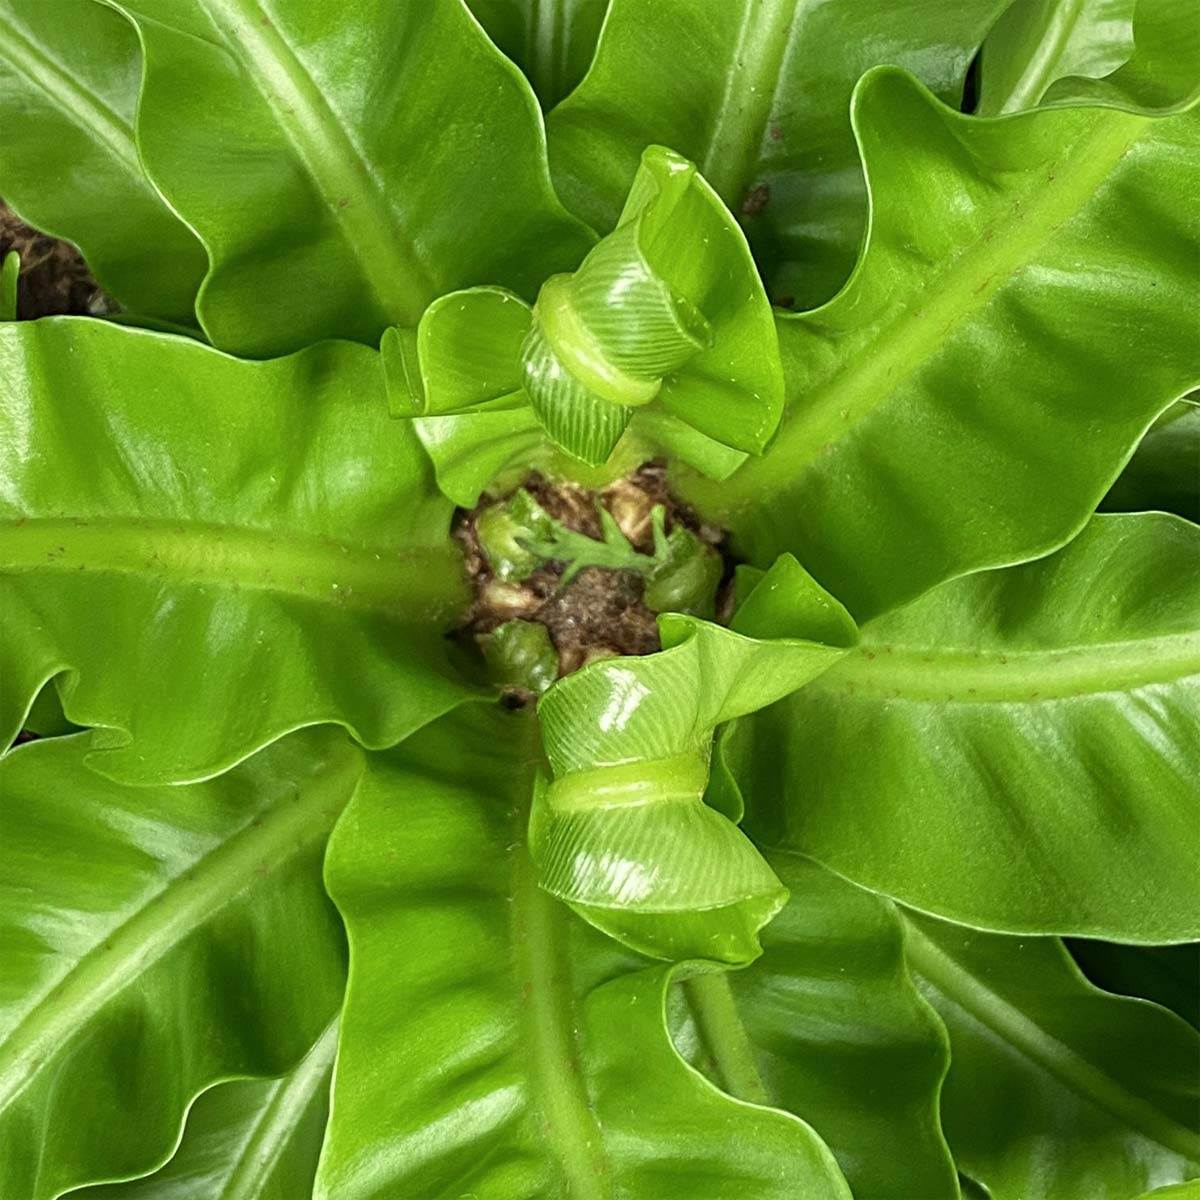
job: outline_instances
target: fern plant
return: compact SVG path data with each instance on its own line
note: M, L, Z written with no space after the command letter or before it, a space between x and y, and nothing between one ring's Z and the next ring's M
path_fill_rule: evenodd
M5 259L0 306L0 744L0 971L0 1200L847 1200L1109 1200L1194 1195L1199 1175L1200 581L1196 209L1200 28L1188 0L829 0L0 0L0 194L28 224L76 245L116 306L112 314L15 320L19 256Z

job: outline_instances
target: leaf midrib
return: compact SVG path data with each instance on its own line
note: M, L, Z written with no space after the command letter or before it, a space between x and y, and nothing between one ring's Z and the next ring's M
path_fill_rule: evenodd
M80 129L93 135L142 189L146 183L136 151L131 126L97 96L81 87L76 75L64 69L26 30L22 32L15 18L10 18L4 30L3 59L42 93Z
M1076 698L1176 682L1200 674L1200 631L1144 639L1047 650L993 649L979 650L938 645L913 646L896 643L863 643L808 686L812 689L880 699L963 704L1035 702Z
M283 594L345 607L402 611L415 619L444 611L461 600L464 585L461 555L451 544L413 548L372 549L328 538L243 526L230 526L189 520L107 517L103 518L31 518L0 522L0 574L42 571L115 573L186 585L207 584Z
M328 1083L337 1048L339 1021L335 1018L309 1053L291 1075L278 1082L249 1136L240 1148L235 1162L225 1181L222 1200L255 1200L262 1195L261 1186L275 1167L322 1083Z
M723 1090L736 1099L749 1103L767 1106L773 1104L760 1073L754 1047L732 990L728 973L722 971L704 973L682 980L682 989L701 1040L711 1059Z
M798 8L798 0L742 0L743 9L731 62L725 76L723 90L700 166L701 174L733 211L738 212L756 167L779 82L781 68Z
M1193 1161L1200 1161L1200 1136L1178 1123L1104 1073L1012 1005L934 943L910 922L906 922L906 953L911 969L950 1003L981 1024L1087 1104L1169 1150Z
M610 1189L601 1181L612 1178L605 1158L599 1125L592 1110L575 1041L575 1016L571 987L566 906L538 887L537 872L524 845L525 831L520 829L513 855L512 929L520 996L525 998L522 1014L524 1040L530 1054L529 1067L533 1087L572 1200L610 1200Z
M843 334L838 340L844 344L837 367L816 381L805 379L807 389L790 405L770 455L750 462L722 485L721 500L726 508L757 499L774 488L791 489L797 478L856 431L859 424L891 399L970 318L974 317L1062 226L1081 211L1148 123L1149 119L1108 109L1096 112L1096 130L1070 145L1053 164L1046 163L1022 191L1012 193L1006 214L991 222L970 247L947 259L909 294L911 303L891 305L888 317L875 323L867 333ZM802 348L798 352L790 337L815 337L806 326L807 317L778 318L786 373L792 377L791 395L796 395L795 378L807 371ZM873 186L875 210L893 199ZM869 180L879 166L867 162ZM829 303L838 305L845 292Z
M536 88L544 103L551 103L557 94L563 65L565 32L561 0L531 0L526 31L526 60L530 65Z
M21 1019L0 1047L0 1113L38 1078L39 1069L49 1063L93 1017L102 1016L105 1006L192 934L213 920L222 909L260 879L260 867L268 862L274 872L297 855L307 852L314 840L326 836L352 791L348 780L358 768L357 760L349 756L319 780L311 780L294 795L246 812L243 825L206 854L166 880L154 894L138 898L139 908L80 957Z
M339 230L381 312L393 323L414 326L438 290L432 271L419 253L415 239L403 230L376 171L337 116L289 42L256 0L198 0L229 53L244 66L248 80L263 100L321 196L332 225Z

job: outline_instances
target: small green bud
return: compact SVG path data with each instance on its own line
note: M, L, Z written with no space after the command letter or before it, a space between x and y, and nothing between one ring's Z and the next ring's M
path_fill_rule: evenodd
M669 535L665 535L663 514L660 507L654 511L655 558L657 562L647 578L644 599L645 606L655 612L682 612L711 620L715 612L715 598L723 572L722 561L717 552L684 526L678 524Z
M487 637L484 647L485 657L491 676L496 683L521 688L538 695L545 691L557 678L559 667L559 658L545 626L534 622L516 619L503 624Z
M476 535L495 576L506 582L519 582L529 577L545 560L545 556L529 548L530 543L539 543L553 539L556 524L526 490L520 488L507 502L489 507L476 518Z

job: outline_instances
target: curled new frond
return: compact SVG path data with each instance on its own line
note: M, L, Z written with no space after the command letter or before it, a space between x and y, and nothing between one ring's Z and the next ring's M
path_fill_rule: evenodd
M574 458L596 466L608 460L636 411L651 405L690 428L737 450L759 454L773 435L782 411L783 382L773 315L743 235L729 211L691 163L663 147L648 148L617 228L593 247L575 272L550 276L532 307L500 287L473 288L443 296L426 310L416 330L390 329L382 344L394 414L423 417L529 406L552 441Z
M553 776L539 791L531 823L530 841L542 888L568 903L593 924L641 951L667 958L699 957L744 963L758 954L757 932L786 901L786 890L731 817L705 801L713 733L717 725L769 704L803 686L839 660L858 636L846 611L786 555L749 590L729 629L676 613L659 618L665 651L654 655L605 659L557 682L538 705L546 753Z

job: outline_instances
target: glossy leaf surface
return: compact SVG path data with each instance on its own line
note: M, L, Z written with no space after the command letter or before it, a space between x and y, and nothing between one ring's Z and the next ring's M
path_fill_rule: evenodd
M323 337L344 337L375 344L388 324L414 325L427 304L444 292L478 283L501 284L530 297L547 274L575 266L591 240L586 230L566 214L550 189L537 103L519 72L498 53L458 0L399 4L389 0L232 0L119 0L118 7L136 21L145 51L145 81L136 123L147 170L173 207L194 227L213 260L197 310L214 345L254 357L285 353Z
M1200 759L1200 529L1171 516L1098 517L1076 541L1049 559L951 582L907 608L863 626L861 646L795 696L743 723L721 744L743 785L756 837L809 854L855 880L956 920L1014 932L1066 932L1138 942L1171 941L1200 937L1200 845L1194 835L1200 812L1195 766Z
M1107 995L1087 984L1057 939L1005 939L910 915L907 948L909 966L949 1029L952 1057L942 1105L948 1139L961 1169L986 1186L993 1200L1126 1200L1153 1188L1200 1176L1200 1097L1196 1068L1200 1060L1200 1035L1172 1014L1151 1004Z
M133 137L133 121L141 75L141 58L136 34L119 14L93 0L0 0L0 112L5 134L0 139L0 193L32 226L77 244L106 290L134 312L194 324L193 303L207 264L203 249L192 233L163 202L144 173Z
M1100 104L1122 108L1131 107L1147 113L1173 113L1194 105L1200 94L1200 25L1195 20L1195 10L1188 0L1138 0L1133 21L1134 52L1125 63L1101 79L1083 75L1062 79L1053 84L1041 102L1045 105Z
M521 350L531 324L531 306L512 293L497 287L476 287L443 295L425 310L415 332L394 327L385 332L381 345L391 410L398 417L442 415L479 408L506 411L521 404Z
M1174 513L1195 522L1200 522L1200 406L1193 397L1169 408L1144 436L1132 457L1101 503L1101 509L1109 512L1160 511Z
M1072 956L1090 981L1107 991L1148 1000L1169 1009L1200 1031L1200 942L1148 947L1078 939L1071 939L1067 944Z
M1196 1200L1200 1195L1200 1180L1191 1180L1180 1184L1170 1185L1144 1194L1139 1200Z
M836 1155L858 1200L958 1200L956 1172L940 1128L938 1098L950 1058L944 1028L914 987L904 964L902 924L892 904L795 855L773 854L768 860L790 892L788 904L762 932L763 956L744 970L685 981L680 986L675 1040L689 1057L729 1091L794 1112L812 1124ZM729 1054L740 1030L749 1052L748 1059ZM705 1036L705 1021L727 1033L723 1042Z
M556 442L587 463L602 463L615 446L634 409L654 401L679 420L738 450L761 453L776 430L783 402L783 381L772 314L745 240L727 208L690 161L654 145L644 153L616 230L592 249L573 276L548 279L534 308L534 324L523 351L524 385L533 407ZM619 424L608 416L614 408L625 413Z
M129 788L109 782L84 767L85 736L23 745L0 764L4 856L0 887L0 1174L4 1195L39 1200L84 1183L139 1175L160 1165L172 1150L187 1107L197 1092L226 1077L289 1071L338 1011L345 979L343 930L321 884L322 855L329 831L353 789L362 757L340 730L298 734L215 781L181 788Z
M642 952L666 958L702 957L745 963L758 954L757 930L781 907L787 896L778 880L728 815L704 802L715 726L763 706L816 678L843 657L857 635L849 616L790 559L782 559L743 604L730 629L672 613L658 618L665 650L655 655L604 659L558 681L539 702L538 713L553 779L535 804L530 843L541 886L600 928Z
M774 301L808 307L829 298L849 273L866 217L866 200L848 114L853 85L868 68L886 63L907 67L950 104L959 103L965 71L984 33L1005 7L1006 0L926 0L916 5L898 0L835 0L817 5L794 0L727 0L705 5L701 19L692 0L613 0L593 67L581 87L549 116L551 162L558 188L570 207L603 233L613 226L645 145L665 145L695 162L729 207L742 216Z
M65 319L0 326L0 443L11 449L0 461L0 732L6 746L44 681L56 675L66 713L76 724L95 727L93 765L140 782L196 779L220 770L294 728L327 721L343 724L370 746L390 745L452 705L464 694L439 633L453 624L463 589L461 556L446 538L452 507L434 490L413 432L387 416L376 354L362 347L329 342L284 360L246 364L186 340L84 320Z
M698 505L733 524L742 553L763 566L788 549L862 621L960 573L1035 557L1059 546L1080 528L1149 424L1196 376L1190 313L1198 232L1197 210L1183 199L1196 189L1196 123L1192 117L1149 118L1105 108L1046 110L988 121L951 112L899 72L870 74L856 93L854 116L872 193L873 219L865 251L848 286L824 308L779 322L790 404L769 456L748 462L720 486L688 488Z
M589 67L610 0L467 0L472 11L502 51L522 68L545 108L551 108L578 84Z
M424 312L415 334L389 329L383 345L392 410L399 415L440 415L475 408L503 411L525 401L553 441L572 458L596 467L607 461L636 412L652 404L670 417L735 449L761 453L776 429L783 402L783 382L773 317L745 239L728 210L690 163L660 146L646 149L617 229L594 246L574 273L553 275L541 288L532 310L502 288L472 288L442 297Z
M414 428L433 465L439 489L461 507L474 508L485 491L519 485L530 470L544 470L552 464L560 466L563 456L551 443L539 421L521 397L519 408L449 414L420 418L413 421ZM610 461L604 473L616 472Z
M723 1095L677 1057L667 1033L663 1003L674 970L622 952L538 888L524 844L529 795L538 761L535 728L527 716L471 707L425 730L386 758L376 757L330 846L326 880L350 931L352 965L335 1083L330 1134L320 1168L317 1197L344 1200L470 1195L479 1200L683 1200L850 1199L829 1152L803 1123L782 1113L746 1105Z
M1186 0L272 0L0 0L0 187L145 292L137 313L13 324L13 258L0 275L0 1200L852 1200L1126 1200L1194 1194L1200 1183L1200 898L1200 528L1165 514L1091 518L1096 505L1188 508L1189 388L1195 387L1200 21ZM507 498L472 516L480 578L568 582L587 563L636 572L665 649L639 658L598 658L565 679L547 626L477 617L482 657L465 654L469 597L452 511L487 494ZM593 540L522 502L525 476L594 489L660 459L696 518L732 531L730 589L716 602L723 561L646 475L652 536L635 547L607 512ZM967 62L984 39L982 105L986 118L958 113ZM539 102L551 112L553 161L574 217L553 192ZM469 680L523 685L515 714ZM209 334L218 348L122 323Z
M992 116L1034 108L1053 84L1070 76L1105 77L1129 60L1134 50L1133 18L1137 0L1072 0L1069 4L1050 0L1015 0L987 36L981 50L979 116Z
M590 468L554 447L533 411L519 398L519 407L508 408L508 398L502 397L493 408L481 407L468 412L416 418L412 423L433 464L439 488L461 507L474 508L484 491L502 491L519 484L531 470L540 470L553 477L568 477L589 486L602 486L652 459L665 456L714 480L725 479L746 460L746 454L707 437L653 406L636 410L619 444L602 468ZM388 338L384 336L384 360L388 359Z
M61 703L56 689L52 681L46 684L36 696L24 719L23 730L44 737L56 737L80 731L79 727L68 721L63 713Z
M303 1200L311 1194L328 1115L328 1100L338 1029L333 1023L296 1068L281 1079L247 1079L218 1084L202 1094L189 1111L183 1139L169 1162L157 1173L131 1182L96 1186L71 1193L69 1200L236 1200Z

